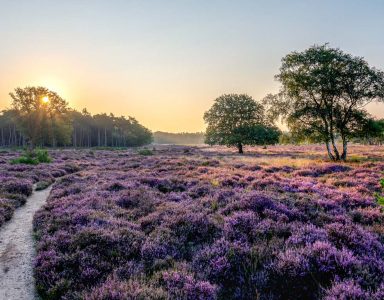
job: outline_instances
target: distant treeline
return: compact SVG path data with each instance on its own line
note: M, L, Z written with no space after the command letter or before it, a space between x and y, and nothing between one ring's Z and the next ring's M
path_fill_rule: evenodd
M191 145L204 144L204 140L205 136L203 132L191 133L172 133L157 131L158 132L154 132L153 137L154 143L159 144L172 144L187 145Z
M70 110L65 114L65 118L52 118L42 113L36 130L38 135L36 146L45 147L60 147L64 146L79 147L118 147L141 146L152 142L152 132L137 122L137 120L131 117L117 117L112 114L98 114L92 115L84 109L81 113L75 110ZM27 145L28 139L23 132L22 128L18 123L20 119L16 110L15 109L5 110L0 114L0 147L22 147Z

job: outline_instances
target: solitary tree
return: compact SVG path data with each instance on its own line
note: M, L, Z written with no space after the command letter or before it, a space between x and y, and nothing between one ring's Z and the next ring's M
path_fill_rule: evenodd
M292 52L283 58L280 73L276 77L282 84L282 90L280 94L273 96L269 95L264 102L269 104L270 114L283 116L289 126L325 143L329 157L335 161L347 159L347 142L353 137L360 134L366 121L370 117L364 108L369 103L373 101L382 101L384 97L384 73L370 66L363 58L351 56L336 48L329 48L327 44L321 46L313 46L302 52ZM339 136L343 146L341 155L337 147L336 141Z
M44 137L48 137L51 140L49 144L56 146L58 138L64 144L70 141L71 131L70 121L68 115L67 102L61 98L58 94L43 87L28 87L24 88L16 88L14 92L9 94L13 100L12 107L16 112L17 125L27 140L30 151L33 151L35 146L39 143L43 143Z
M206 143L212 145L216 144L230 146L237 146L239 153L243 153L243 145L258 145L273 144L278 142L279 130L268 122L264 114L264 109L263 105L254 101L250 96L243 94L239 95L234 94L223 95L216 99L213 105L204 115L204 119L208 126L206 132Z

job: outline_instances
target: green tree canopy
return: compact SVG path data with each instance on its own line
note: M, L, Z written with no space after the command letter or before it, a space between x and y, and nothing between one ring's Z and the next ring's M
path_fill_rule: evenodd
M64 144L69 143L71 135L71 123L68 114L67 102L56 93L44 87L28 87L24 88L17 88L10 95L13 100L12 107L16 111L17 125L27 140L31 151L38 143L42 143L43 137L48 137L52 146L56 146L58 141Z
M336 48L331 48L326 45L319 46L315 45L302 52L292 52L283 58L280 72L276 77L282 84L282 90L280 94L267 96L264 102L269 105L269 114L275 117L279 115L287 122L288 126L311 137L315 140L320 140L325 143L330 159L335 160L347 160L347 143L353 137L360 134L369 115L364 108L367 104L373 101L382 101L384 97L384 73L372 67L361 57L355 57ZM339 136L343 145L343 149L341 155L337 147L336 140Z
M261 145L277 143L280 131L269 122L264 113L264 109L263 105L254 101L250 96L243 94L229 94L223 95L216 99L213 105L204 115L204 119L208 126L206 132L206 143L212 145L214 144L230 146L237 146L239 153L243 153L243 145Z

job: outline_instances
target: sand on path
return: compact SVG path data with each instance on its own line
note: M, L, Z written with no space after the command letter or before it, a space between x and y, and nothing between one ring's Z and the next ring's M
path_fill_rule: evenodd
M15 212L11 220L5 223L0 229L0 300L25 300L38 299L36 292L33 274L33 260L35 256L35 248L33 236L32 223L35 212L45 204L51 190L51 187L41 191L34 191L27 201L25 205L15 210Z

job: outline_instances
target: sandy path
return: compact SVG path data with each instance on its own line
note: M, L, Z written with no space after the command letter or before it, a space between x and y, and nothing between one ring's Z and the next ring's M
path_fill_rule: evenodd
M28 200L25 205L16 210L12 219L4 224L0 229L0 300L10 300L37 299L33 275L33 259L35 254L34 241L32 235L32 221L35 213L45 202L52 188L50 187L42 191L35 191Z

